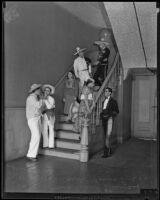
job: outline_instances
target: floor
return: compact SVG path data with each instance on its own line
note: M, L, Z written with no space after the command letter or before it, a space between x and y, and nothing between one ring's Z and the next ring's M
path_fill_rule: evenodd
M91 193L94 194L101 193L128 194L130 193L135 194L140 192L140 189L144 189L157 188L157 143L153 141L136 139L132 138L116 148L113 155L108 158L101 158L102 152L98 153L91 158L88 163L82 163L76 160L66 159L47 156L39 156L38 162L31 162L23 158L8 162L5 164L4 177L4 191L7 192L30 193L74 193L72 194L80 193L87 194Z

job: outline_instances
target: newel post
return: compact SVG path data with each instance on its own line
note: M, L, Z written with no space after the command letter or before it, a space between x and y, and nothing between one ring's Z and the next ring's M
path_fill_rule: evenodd
M83 162L87 162L88 160L89 155L88 150L88 125L89 127L88 120L86 119L84 119L84 121L81 134L81 142L80 157L80 161Z

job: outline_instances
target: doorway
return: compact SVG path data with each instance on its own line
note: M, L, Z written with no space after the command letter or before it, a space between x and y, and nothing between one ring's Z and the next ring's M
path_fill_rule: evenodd
M157 138L157 92L156 79L156 75L151 74L142 72L144 73L134 73L133 77L132 88L132 117L131 124L132 122L131 132L133 137L147 139L152 139L156 140Z

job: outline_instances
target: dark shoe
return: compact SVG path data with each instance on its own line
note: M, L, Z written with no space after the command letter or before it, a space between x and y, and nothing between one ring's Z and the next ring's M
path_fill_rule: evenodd
M37 161L37 158L27 157L28 160L35 162Z
M102 158L107 158L108 156L108 148L105 148L104 151L104 155L103 153Z
M107 156L109 155L105 155L105 154L100 157L105 158L109 157Z
M108 156L111 156L112 154L111 148L108 148Z

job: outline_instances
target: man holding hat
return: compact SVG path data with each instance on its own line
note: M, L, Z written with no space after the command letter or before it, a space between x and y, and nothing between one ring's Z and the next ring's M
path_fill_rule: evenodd
M42 98L41 84L33 84L30 89L29 92L29 96L27 97L26 104L26 115L28 123L31 133L31 137L27 154L27 158L31 160L32 161L36 161L39 148L39 146L41 135L41 119L42 109L44 105L42 100L43 96Z
M84 57L84 52L86 49L87 48L80 49L82 48L78 47L76 49L76 53L75 51L74 55L78 55L78 56L74 61L74 71L75 75L79 80L80 81L79 84L79 94L81 93L84 83L85 82L89 79L92 79L90 80L95 81L90 77L89 72L87 67L87 63Z
M54 112L55 106L55 101L53 97L50 95L53 95L55 91L55 88L53 86L46 84L42 87L44 94L44 100L43 100L45 104L46 108L45 109L42 113L43 114L42 121L42 128L43 144L43 148L54 148L54 133L55 116Z

